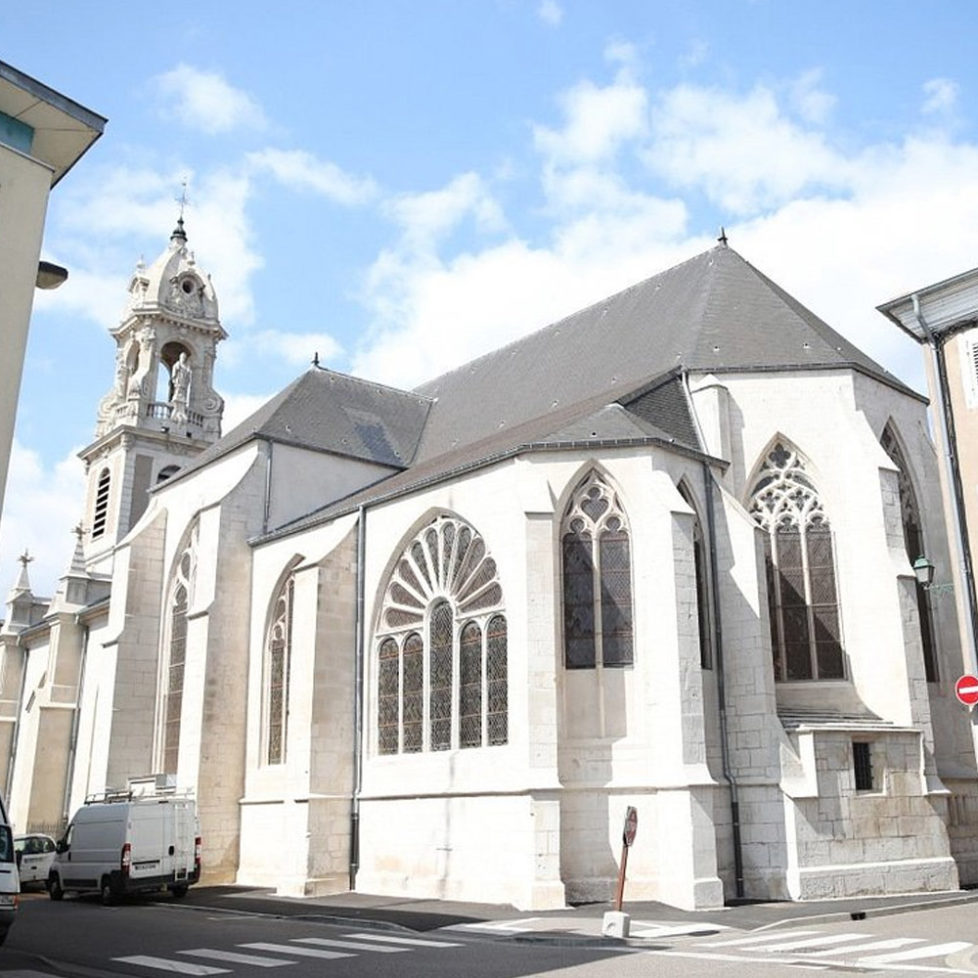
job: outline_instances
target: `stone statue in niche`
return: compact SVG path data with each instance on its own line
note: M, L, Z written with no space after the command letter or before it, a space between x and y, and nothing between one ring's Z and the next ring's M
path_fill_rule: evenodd
M150 325L145 325L140 331L138 335L139 346L136 363L129 380L127 395L129 399L137 399L145 393L144 389L151 368L155 344L155 332Z
M187 411L189 403L189 392L191 377L191 370L187 362L188 358L186 352L181 352L179 358L174 364L171 370L171 394L170 403L172 420L177 423L184 423L187 419Z

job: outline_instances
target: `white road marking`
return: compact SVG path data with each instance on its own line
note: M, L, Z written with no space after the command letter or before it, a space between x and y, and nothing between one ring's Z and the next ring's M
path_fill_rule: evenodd
M709 948L757 945L780 940L786 937L793 938L798 938L817 934L817 931L807 930L793 931L767 932L759 935L754 933L750 936L709 942L702 945Z
M844 933L842 934L832 934L800 939L772 945L768 944L758 949L767 953L802 950L806 948L815 948L844 943L866 937L861 933Z
M376 953L397 953L409 951L408 947L389 947L351 941L340 941L314 937L293 939L296 943L301 943L355 950L369 951Z
M306 947L297 947L292 945L258 942L252 943L243 943L236 946L250 949L266 951L288 955L296 955L326 959L336 959L353 956L346 953Z
M252 965L260 967L274 967L286 965L293 965L297 962L286 959L244 954L237 952L206 948L181 950L177 953L193 956L225 961L229 963Z
M945 944L933 945L896 952L890 954L876 955L860 959L858 964L866 966L884 965L936 956L943 956L963 950L972 946L971 942L950 942Z
M230 973L228 969L219 968L146 955L131 956L111 958L111 960L155 969L189 975L202 976Z
M495 932L499 931L508 932L522 932L535 930L532 926L524 926L543 918L523 918L513 920L491 921L453 925L451 929Z
M872 941L862 944L840 948L831 948L827 950L809 952L809 956L815 957L842 954L853 954L873 950L893 949L911 944L921 944L925 939L915 938L891 938Z
M355 933L343 935L348 938L386 943L425 947L463 947L464 945L456 943L423 939L416 939L403 937L392 937L369 933Z

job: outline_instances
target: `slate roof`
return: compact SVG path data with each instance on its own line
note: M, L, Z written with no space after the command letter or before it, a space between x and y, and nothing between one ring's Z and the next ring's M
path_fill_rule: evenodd
M208 450L179 477L257 437L375 462L400 470L344 500L326 500L323 509L289 525L288 531L390 496L526 450L601 445L660 444L704 456L681 378L682 371L705 373L847 369L863 372L916 398L914 393L726 245L721 245L407 392L314 367Z
M466 444L606 391L645 385L677 368L718 373L738 371L853 367L912 394L884 369L727 246L721 245L419 387L415 390L435 400L417 458L429 459Z
M204 452L165 484L171 483L231 452L252 440L260 439L348 457L401 469L413 458L431 403L426 397L313 366Z

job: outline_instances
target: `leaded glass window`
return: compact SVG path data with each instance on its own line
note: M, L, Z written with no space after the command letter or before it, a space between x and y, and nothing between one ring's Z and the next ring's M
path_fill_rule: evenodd
M386 588L377 647L377 691L378 753L389 754L505 744L508 736L507 637L502 590L496 565L483 540L471 527L454 517L440 516L425 528L401 553Z
M169 590L168 611L164 637L159 699L158 726L158 741L159 769L162 773L177 774L182 714L182 699L187 651L187 613L195 577L198 529L195 523L176 562Z
M778 441L764 460L750 498L750 512L754 519L767 533L765 540L765 558L775 675L776 680L842 679L846 677L839 619L833 545L831 530L816 489L796 451Z
M921 516L915 492L908 475L908 467L895 435L888 424L881 437L882 446L898 470L898 482L904 540L908 559L912 563L925 554ZM926 678L927 682L939 681L931 611L926 590L919 580L916 584L916 596Z
M562 525L562 568L565 663L568 668L593 668L600 664L606 667L631 665L633 661L633 617L629 531L617 494L593 471L577 486Z
M267 764L282 764L286 759L287 725L289 698L289 675L292 640L292 619L295 581L294 575L289 575L276 601L274 615L267 642L265 677L265 734L266 746L265 759Z

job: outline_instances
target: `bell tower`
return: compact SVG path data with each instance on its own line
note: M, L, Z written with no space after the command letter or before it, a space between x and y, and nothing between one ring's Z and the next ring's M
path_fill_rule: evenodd
M197 265L193 252L189 250L182 215L164 252L147 268L140 260L130 280L127 300L118 325L108 331L116 342L114 386L99 402L95 440L80 453L86 469L87 493L83 522L87 531L86 558L89 565L110 550L133 527L148 506L148 490L175 474L196 456L220 438L223 401L212 386L217 344L227 336L220 323L217 300L209 276Z

